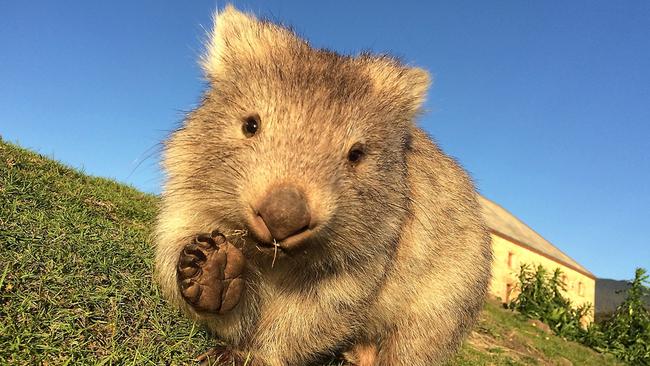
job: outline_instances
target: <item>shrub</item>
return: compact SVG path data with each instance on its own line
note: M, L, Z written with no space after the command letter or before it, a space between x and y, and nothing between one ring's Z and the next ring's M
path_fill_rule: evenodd
M622 304L618 306L613 316L603 323L602 329L607 347L607 351L615 355L619 358L632 364L650 365L650 313L644 305L643 298L649 293L648 282L648 276L645 269L638 268L635 273L635 278L631 283L625 300Z
M538 319L549 325L556 334L565 338L582 343L600 352L610 353L628 363L636 365L650 365L650 313L644 305L643 299L650 291L647 285L649 277L643 268L636 269L635 278L630 284L626 299L616 310L612 316L600 325L595 323L583 327L581 321L592 309L590 304L573 308L569 299L562 296L566 286L561 279L561 269L557 269L550 275L542 265L534 268L528 265L522 265L518 277L519 282L517 286L520 291L519 295L506 306L528 317Z
M562 295L566 287L561 278L562 272L558 267L551 275L542 265L535 268L525 264L520 267L518 288L520 292L516 298L507 306L511 309L515 310L528 317L538 319L549 325L555 333L565 338L576 339L583 335L584 330L581 325L581 320L593 310L590 304L582 305L575 308L571 305L571 301Z

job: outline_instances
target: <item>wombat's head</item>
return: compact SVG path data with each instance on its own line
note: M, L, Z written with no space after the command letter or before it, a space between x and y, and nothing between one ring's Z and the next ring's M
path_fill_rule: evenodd
M226 231L239 229L248 231L247 245L272 254L277 248L286 257L305 258L307 263L370 258L378 252L386 252L395 244L409 207L406 160L414 118L420 107L429 82L428 74L420 69L405 67L390 57L363 55L353 58L314 48L287 29L228 7L217 15L202 63L210 86L198 108L189 115L184 126L172 135L167 144L164 165L168 174L163 201L169 216L185 227L195 226L204 230L214 226Z

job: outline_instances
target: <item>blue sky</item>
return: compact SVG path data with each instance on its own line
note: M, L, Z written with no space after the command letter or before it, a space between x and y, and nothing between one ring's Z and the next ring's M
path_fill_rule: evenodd
M368 50L393 53L411 64L427 68L435 78L420 124L471 172L482 194L505 207L598 276L619 279L632 277L635 266L650 267L650 2L646 1L514 1L491 2L351 1L306 2L302 1L234 1L237 7L289 24L315 45L346 53ZM0 2L0 134L6 140L13 141L93 174L113 178L150 192L159 192L161 179L158 163L159 142L182 121L183 114L196 104L205 85L196 62L215 1L148 1L10 1Z

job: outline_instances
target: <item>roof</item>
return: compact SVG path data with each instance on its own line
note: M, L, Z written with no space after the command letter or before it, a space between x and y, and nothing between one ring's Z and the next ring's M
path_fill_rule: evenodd
M505 209L497 204L479 195L479 202L482 208L483 217L487 225L492 232L528 249L550 258L566 266L584 274L592 278L596 278L593 274L563 252Z

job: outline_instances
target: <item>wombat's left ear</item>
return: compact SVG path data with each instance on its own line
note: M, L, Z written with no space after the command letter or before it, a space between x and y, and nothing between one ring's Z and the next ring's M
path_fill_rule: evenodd
M431 80L429 73L421 68L414 67L410 67L403 65L391 57L385 56L376 58L371 56L362 55L359 59L362 63L367 74L373 85L374 92L381 97L394 103L412 113L417 113L424 102Z
M205 52L200 61L202 68L208 77L217 75L223 68L225 63L232 54L236 54L237 50L232 48L237 48L236 40L249 37L256 32L257 26L257 19L253 16L239 11L229 3L225 8L215 13L213 17L213 27L209 34Z
M237 10L232 5L228 5L214 15L214 25L212 30L209 34L205 52L201 59L201 65L208 78L216 77L226 69L228 65L237 65L242 58L255 59L253 58L265 59L270 49L285 47L298 41L288 30L270 23L258 20L254 15Z

